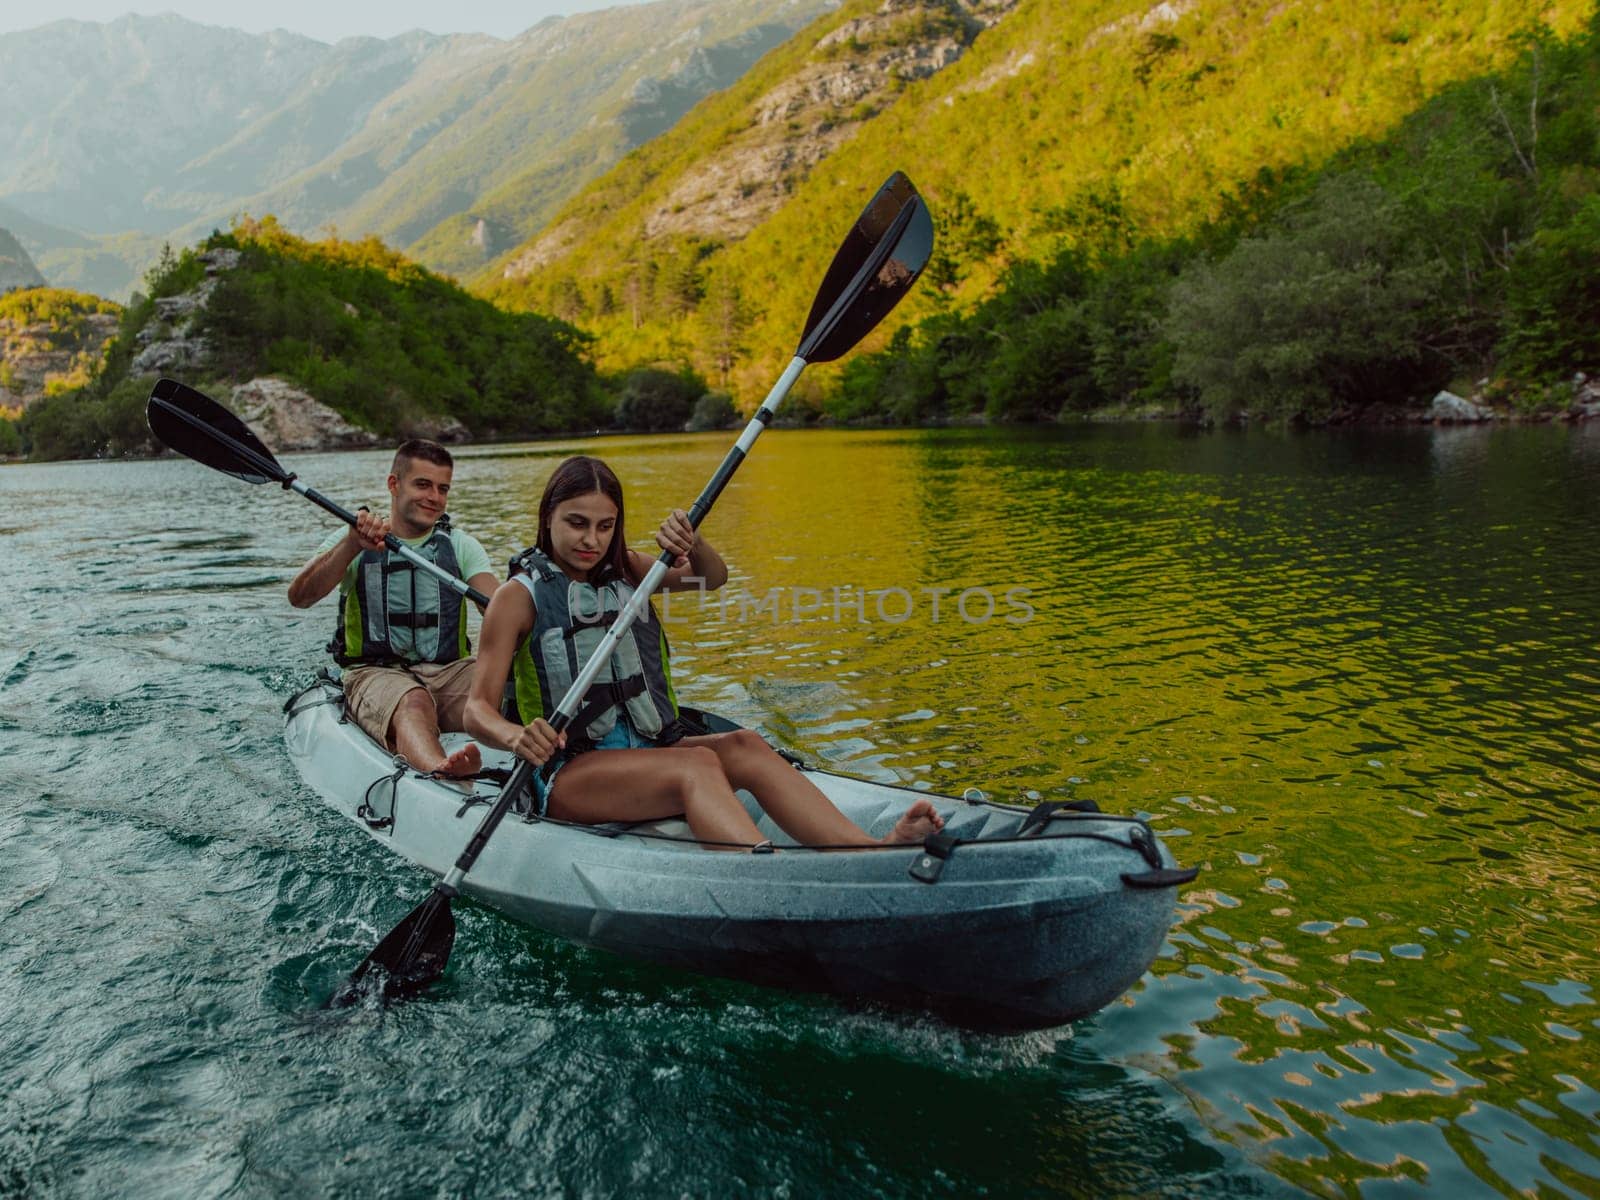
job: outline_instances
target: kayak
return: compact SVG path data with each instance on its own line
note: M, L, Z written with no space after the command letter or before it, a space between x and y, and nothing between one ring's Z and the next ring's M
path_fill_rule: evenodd
M511 812L465 878L462 893L517 920L581 944L651 963L760 984L928 1011L963 1027L1014 1033L1064 1024L1097 1011L1131 987L1153 963L1173 922L1178 888L1194 879L1141 819L1099 813L1088 800L1023 806L993 802L974 791L954 799L796 764L839 808L873 837L885 834L914 797L930 798L946 821L945 831L923 843L851 852L794 847L747 794L740 793L776 853L712 852L697 845L682 818L591 827ZM346 719L338 679L325 674L285 703L287 751L305 782L319 797L406 860L440 877L452 866L512 764L510 754L485 750L485 777L468 782L434 778L411 769ZM717 717L695 713L714 731L738 727ZM447 750L461 744L465 735L445 735Z

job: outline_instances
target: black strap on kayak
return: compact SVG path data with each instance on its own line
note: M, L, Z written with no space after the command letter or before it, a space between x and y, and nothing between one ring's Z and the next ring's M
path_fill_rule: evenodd
M906 844L872 844L850 843L805 845L796 843L760 843L753 847L747 843L706 839L649 830L650 821L629 824L620 822L592 825L544 816L537 819L550 825L608 839L624 835L635 839L766 854L772 851L812 853L838 851L900 853L911 848ZM927 838L908 873L920 882L935 883L957 846L998 846L1022 843L1018 836L963 838L941 833ZM1125 886L1144 889L1160 889L1192 882L1198 875L1198 868L1174 867L1121 875ZM1089 839L1127 850L1135 849L1148 859L1151 851L1146 849L1145 835L1135 834L1129 841L1097 830L1072 829L1027 838L1031 842L1052 839ZM1113 816L1104 819L1139 827L1144 824L1137 819Z
M1065 810L1081 813L1100 813L1100 808L1092 799L1043 802L1035 806L1029 813L1015 836L1019 838L1041 831L1047 826L1055 813Z
M291 718L300 713L322 705L339 704L343 703L342 686L339 679L324 669L318 672L313 682L292 695L284 702L283 711ZM312 692L324 689L324 685L331 685L337 694L330 695L325 692L319 698L303 704L298 703Z
M1125 885L1137 889L1159 889L1173 887L1191 882L1198 876L1198 868L1166 867L1162 864L1159 848L1153 831L1141 820L1130 827L1130 844L1142 854L1151 869L1144 872L1120 874L1120 878Z
M909 870L910 877L928 885L937 882L945 864L963 839L943 832L930 835L924 841L923 850Z
M926 838L908 873L921 883L936 884L958 845L1002 845L1057 837L1086 838L1137 851L1151 867L1149 871L1121 873L1124 885L1139 889L1170 888L1191 882L1198 876L1198 868L1164 867L1154 833L1143 819L1127 817L1102 817L1130 826L1127 841L1104 832L1071 828L1058 834L1045 831L1055 813L1063 809L1083 813L1100 812L1094 801L1086 800L1044 802L1032 809L1016 834L1000 837L962 838L942 831ZM607 839L625 835L645 840L742 850L757 854L769 854L776 850L810 852L877 850L891 852L908 850L905 844L894 845L847 843L824 845L764 842L754 845L648 831L653 821L588 824L540 816L535 819ZM471 776L450 777L416 771L397 757L394 772L372 782L357 813L372 829L392 831L395 825L395 802L399 782L408 772L423 780L481 781L503 785L510 773L504 768L487 768ZM380 813L371 801L385 783L390 789L387 815ZM456 814L458 818L487 800L476 795L468 795Z
M1142 854L1152 869L1158 871L1164 869L1154 832L1141 820L1131 826L1129 833L1129 843Z
M445 774L438 771L426 772L418 771L413 767L410 768L418 779L430 781L440 781L458 783L484 782L502 785L509 780L511 772L509 768L493 767L483 768L474 773L457 775L453 774Z
M419 780L452 782L457 783L484 782L503 786L510 776L510 769L494 767L486 768L469 775L449 776L434 772L420 772L397 756L394 761L395 769L393 773L379 778L369 785L356 814L372 828L378 830L393 829L395 822L395 805L399 781L409 772ZM382 815L372 803L375 790L389 784L390 795L387 815ZM488 802L488 798L471 793L467 795L456 814L458 819L475 806Z
M1198 867L1187 868L1162 868L1140 873L1122 873L1120 877L1125 885L1139 889L1158 889L1177 886L1191 882L1198 876Z

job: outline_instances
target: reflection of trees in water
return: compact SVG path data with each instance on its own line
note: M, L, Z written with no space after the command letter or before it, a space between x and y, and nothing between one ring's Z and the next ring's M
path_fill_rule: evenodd
M1005 689L1032 720L1025 744L1008 737L1003 714L988 706L978 723L993 774L1071 770L1088 781L1074 790L1114 810L1151 809L1182 860L1207 865L1154 982L1135 998L1139 1026L1160 1030L1150 1051L1218 1131L1259 1144L1278 1174L1319 1193L1382 1177L1477 1178L1530 1189L1517 1139L1546 1187L1562 1187L1550 1163L1600 1178L1582 1115L1592 1096L1579 1082L1596 1009L1587 990L1597 928L1585 825L1599 758L1592 693L1573 686L1573 674L1600 675L1592 631L1600 621L1600 544L1582 534L1600 519L1600 438L1567 428L1210 433L1189 437L1165 425L927 433L917 485L946 569L1015 552L1051 577L1030 662Z

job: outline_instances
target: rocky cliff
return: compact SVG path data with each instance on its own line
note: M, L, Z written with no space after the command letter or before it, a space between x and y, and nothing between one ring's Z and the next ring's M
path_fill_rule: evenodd
M166 375L188 380L228 375L217 361L205 330L205 313L225 275L241 266L241 252L220 246L195 254L205 273L198 283L185 291L155 298L149 318L133 337L135 350L127 373L133 377ZM356 425L308 391L282 378L266 375L248 377L217 397L228 396L229 407L275 451L330 450L369 447L381 441L378 434ZM400 433L445 442L465 441L470 433L464 424L453 417L423 414L408 420ZM357 309L346 303L345 313L356 317Z
M13 414L30 406L50 392L77 387L87 382L103 358L108 343L117 333L120 313L116 306L93 297L49 288L31 287L0 295L0 410Z
M960 60L977 36L1001 21L1017 7L1018 0L885 0L873 11L840 22L809 44L804 60L746 105L740 128L681 172L664 191L653 188L640 230L646 241L679 234L718 240L736 240L772 215L816 166L856 135L862 123L893 104L907 85L940 72ZM592 233L598 216L605 217L605 203L572 211L498 266L501 277L513 280L551 266Z

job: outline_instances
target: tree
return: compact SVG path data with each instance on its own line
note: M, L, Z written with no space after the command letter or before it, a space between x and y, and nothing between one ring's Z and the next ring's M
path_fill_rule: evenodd
M694 311L703 298L705 289L704 273L696 249L692 246L681 248L669 258L657 280L657 295L665 314L674 319L680 319Z
M719 430L727 427L736 420L738 413L730 396L722 392L707 392L694 405L687 426L689 432Z
M1191 263L1174 286L1164 332L1174 345L1173 379L1196 390L1203 406L1216 418L1247 412L1258 415L1326 417L1342 406L1403 399L1427 382L1442 383L1451 365L1426 350L1429 323L1443 271L1441 263L1418 250L1406 236L1399 205L1368 176L1351 173L1326 179L1307 202L1286 212L1286 219L1272 230L1243 240L1221 261Z
M1591 195L1568 223L1556 228L1540 230L1515 259L1510 276L1499 349L1504 366L1519 377L1547 383L1580 371L1600 371L1600 195Z
M587 315L587 307L581 290L575 279L568 275L564 275L557 278L551 285L551 313L565 321L576 321Z
M654 282L659 269L654 261L642 262L634 261L629 263L628 270L623 282L623 296L631 317L632 328L636 330L642 327L646 308L654 289Z
M953 193L946 204L934 208L937 232L934 252L925 270L926 282L942 293L953 292L967 276L973 265L987 261L1001 246L1000 226L993 218L981 212L966 193L958 190Z
M624 428L648 432L682 431L689 420L696 400L706 392L705 382L690 372L674 372L657 368L639 368L629 373L625 380L617 410L617 422Z
M719 385L726 389L730 371L746 352L744 337L753 319L738 284L731 275L717 275L710 281L700 313L703 334L702 343L709 357L719 371Z

